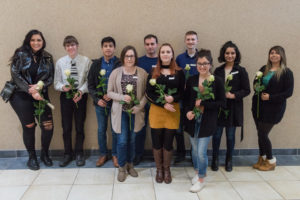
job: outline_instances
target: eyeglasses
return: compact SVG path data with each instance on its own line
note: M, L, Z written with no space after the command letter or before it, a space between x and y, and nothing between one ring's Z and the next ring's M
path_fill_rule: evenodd
M127 59L132 59L136 57L133 55L125 55L126 60Z
M202 67L207 67L211 64L209 63L197 63L197 66Z

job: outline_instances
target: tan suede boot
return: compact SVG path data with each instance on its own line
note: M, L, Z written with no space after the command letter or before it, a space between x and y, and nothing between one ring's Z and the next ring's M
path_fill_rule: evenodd
M258 169L263 163L265 159L264 160L263 156L259 156L257 163L253 165L254 170L255 169Z
M163 149L163 160L164 176L164 181L167 185L168 184L172 182L172 178L170 168L171 163L172 159L172 150L170 151L165 150L167 149Z
M153 147L153 154L156 165L156 182L158 183L162 183L164 179L163 168L163 150L161 149L154 149Z
M119 167L118 177L117 178L119 182L124 182L126 178L126 170L125 166L126 168L126 164L124 167Z
M137 172L134 168L132 163L127 163L126 166L127 164L127 168L128 174L129 174L133 177L138 177L138 173Z
M275 170L276 164L276 158L274 157L270 160L266 159L261 166L259 166L258 170L263 171L268 171Z

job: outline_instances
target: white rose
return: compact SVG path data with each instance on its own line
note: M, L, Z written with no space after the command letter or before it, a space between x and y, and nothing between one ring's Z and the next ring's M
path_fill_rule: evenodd
M71 73L70 69L66 69L65 71L64 69L64 74L68 77L69 77Z
M106 74L106 70L105 69L101 69L100 71L100 75L103 76Z
M227 78L227 80L231 81L233 79L233 75L231 74L229 74Z
M209 81L212 82L216 79L215 78L214 75L210 75L209 77Z
M261 78L263 75L264 74L260 71L259 71L255 73L257 74L256 75L257 79Z
M40 80L41 81L38 81L37 85L36 90L41 90L43 88L44 84L44 82Z
M133 91L133 85L132 84L128 84L126 87L126 91L129 93Z
M183 68L187 71L189 71L191 68L189 64L186 64L185 68Z
M149 82L151 86L152 84L152 86L156 85L156 79L150 79Z

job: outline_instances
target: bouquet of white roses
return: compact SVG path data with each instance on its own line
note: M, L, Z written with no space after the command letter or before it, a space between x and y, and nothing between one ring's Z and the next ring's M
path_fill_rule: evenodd
M67 78L67 82L70 84L65 86L66 87L70 87L70 89L67 93L66 91L66 98L69 99L73 99L77 93L78 96L79 95L80 95L79 91L77 90L75 86L75 81L76 81L73 77L69 76L71 75L71 71L68 69L67 68L64 72ZM76 102L76 106L78 109L78 105Z
M169 87L167 94L165 94L164 89L165 91L166 85L156 83L156 79L150 79L149 81L150 85L155 86L156 88L155 93L156 91L159 95L158 100L157 98L156 103L160 103L164 104L166 103L165 98L166 95L171 96L173 94L177 92L177 88L170 89Z
M41 116L45 111L45 107L46 105L52 109L53 111L55 107L47 100L45 100L41 92L41 90L42 90L44 86L44 82L42 81L38 81L37 86L35 89L39 92L40 96L44 99L42 100L37 101L39 102L34 102L35 112L34 110L34 115L37 116L39 124L40 124L41 119L40 121Z
M212 75L211 74L209 78L204 80L202 84L204 88L203 92L200 92L199 87L193 87L193 88L197 93L196 101L197 100L201 99L203 101L211 99L215 99L214 93L213 92L213 88L211 86L215 79L216 78ZM203 111L199 108L195 106L193 110L193 111L195 115L195 119L197 119L201 116L202 112Z
M265 91L265 87L262 83L262 81L263 73L261 71L257 71L259 72L256 72L256 78L254 78L258 81L254 84L255 95L257 95L257 118L259 118L259 104L260 94L264 89Z
M107 78L105 77L106 71L105 69L101 69L99 73L98 80L99 78L99 83L96 87L97 89L100 88L103 90L98 91L97 94L99 97L103 97L103 94L104 96L107 92L107 86L106 82ZM107 116L107 109L105 106L105 113Z
M140 103L138 99L137 99L133 93L133 86L132 84L128 84L127 86L126 84L126 90L127 94L131 97L131 101L127 103L128 102L122 101L120 101L120 104L129 104L130 106L130 108L125 111L127 112L129 116L129 120L130 130L132 129L131 126L131 115L133 111L132 109L135 105L139 105Z

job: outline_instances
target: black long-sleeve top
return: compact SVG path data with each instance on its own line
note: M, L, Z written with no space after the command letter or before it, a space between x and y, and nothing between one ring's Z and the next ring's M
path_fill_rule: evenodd
M259 99L259 118L257 119L257 95L254 94L252 100L252 110L253 118L260 121L265 123L269 123L276 124L280 122L283 117L286 107L286 99L292 96L293 92L294 84L293 72L288 68L287 68L280 77L277 81L276 74L273 75L268 84L266 88L263 92L269 94L269 100L263 101L261 99L261 92ZM264 66L258 71L264 72L266 66ZM258 81L254 80L254 84Z
M235 95L235 99L227 99L226 97L226 103L223 109L229 110L229 112L227 118L226 117L224 113L225 112L221 112L218 119L218 125L221 126L243 126L243 120L244 116L243 111L243 98L249 95L250 93L250 86L248 74L244 67L242 67L238 65L234 65L230 74L232 74L233 78L229 83L229 84L232 88L230 92ZM216 76L220 77L224 85L225 83L225 64L223 64L215 69L214 74Z
M101 89L103 88L96 88L99 83L99 78L98 78L100 70L102 69L101 66L104 58L102 56L101 58L93 60L92 63L91 67L89 71L87 79L88 79L88 87L89 93L93 99L94 105L97 105L99 100L103 98L103 96L100 96L96 93L103 90ZM117 56L113 64L113 70L121 66L121 63L118 57L117 59ZM111 101L110 102L111 104Z
M216 76L214 81L211 86L213 88L213 92L215 96L215 99L211 99L203 101L202 100L200 105L204 107L204 111L202 115L200 130L198 136L199 138L203 137L207 137L213 135L217 127L218 113L220 106L224 106L225 102L225 94L224 85L219 77ZM184 114L183 112L184 118L184 129L190 136L194 137L195 127L195 119L188 120L186 116L187 112L192 111L195 105L197 93L192 87L198 87L199 79L199 75L194 75L187 80L184 96Z
M171 95L174 99L174 102L179 102L183 98L185 83L185 76L183 70L176 70L174 75L165 75L161 74L156 80L156 83L166 85L166 86L164 91L166 95L169 89L177 88L177 92ZM159 93L156 92L156 86L152 86L149 82L150 79L152 79L152 73L150 73L147 78L146 95L147 99L152 103L159 106L164 107L164 104L160 103L155 102L159 97Z

